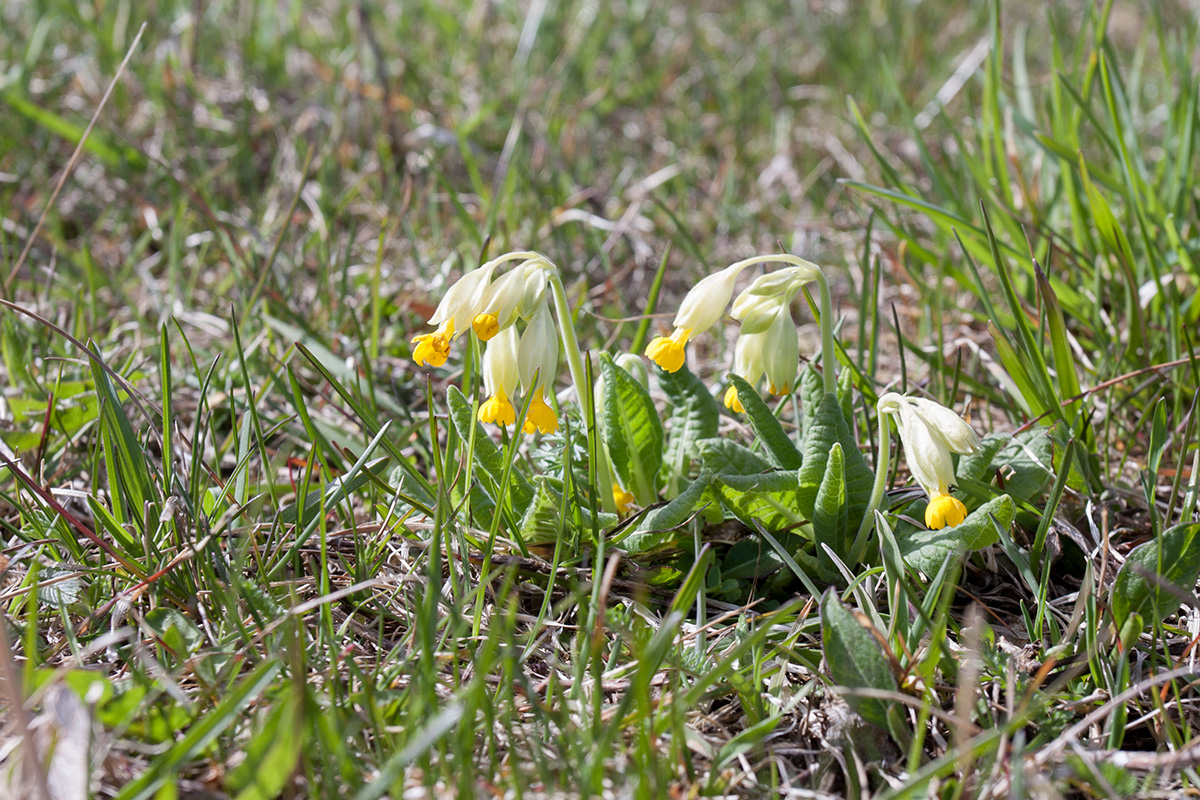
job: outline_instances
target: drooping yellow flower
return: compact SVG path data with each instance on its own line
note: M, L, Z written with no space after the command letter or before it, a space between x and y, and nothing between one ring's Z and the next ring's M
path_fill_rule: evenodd
M429 365L435 367L440 367L446 362L449 352L451 340L454 334L454 321L449 319L435 332L416 336L411 341L417 345L413 350L412 356L415 363L419 366Z
M516 411L510 399L515 393L519 378L517 359L518 340L515 328L510 326L495 337L488 345L484 353L482 369L485 390L490 397L479 407L478 419L482 422L506 427L516 422Z
M557 416L551 407L546 404L543 395L543 390L540 386L533 394L523 427L523 431L527 434L532 434L536 429L545 434L555 433L558 426Z
M465 274L446 291L428 322L438 328L432 333L418 335L411 340L417 345L413 352L413 360L419 367L428 364L435 367L443 366L448 357L450 342L472 324L481 300L496 266L496 262L490 262Z
M525 330L520 337L517 355L517 363L521 384L527 396L532 397L523 428L527 434L539 429L543 433L552 433L557 429L558 421L553 409L546 404L544 396L547 386L551 386L557 371L559 350L558 332L554 324L548 304L544 300L533 314Z
M782 297L762 301L755 309L755 314L767 321L765 326L740 334L735 351L733 373L755 386L765 373L770 393L779 396L790 392L798 373L799 361L798 339L788 306ZM725 391L725 406L739 413L745 413L736 388L732 385Z
M735 281L747 264L738 263L706 277L687 293L674 319L675 332L669 337L656 337L647 347L644 353L668 372L675 372L683 366L685 359L685 347L690 338L700 335L714 325L721 317L732 296Z
M880 397L877 406L879 413L894 415L911 473L930 499L925 512L926 526L933 529L960 525L968 515L965 505L950 494L950 489L956 482L951 453L966 455L978 452L979 440L971 426L951 410L931 400L911 397L891 392Z

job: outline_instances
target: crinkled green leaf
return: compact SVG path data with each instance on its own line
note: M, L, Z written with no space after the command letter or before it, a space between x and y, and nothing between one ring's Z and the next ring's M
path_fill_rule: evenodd
M673 373L659 371L659 383L673 406L668 421L668 434L663 460L663 469L678 475L688 475L692 461L699 456L698 444L703 440L718 435L719 409L707 386L685 366Z
M724 507L732 514L753 528L755 520L769 531L775 532L793 527L810 519L800 511L797 499L797 472L793 470L783 470L754 475L720 475L713 478L713 489Z
M801 373L799 391L801 406L801 428L803 437L807 438L821 401L825 393L824 381L821 372L810 362Z
M541 544L555 541L561 529L561 495L553 489L544 477L537 477L534 483L535 487L533 497L527 507L520 524L520 539L527 544Z
M757 390L739 376L731 375L730 379L737 390L739 400L745 410L747 419L758 437L762 441L773 464L781 469L794 470L801 466L802 460L800 452L771 410L762 399Z
M839 601L836 590L829 589L822 597L820 606L822 639L826 664L835 687L860 688L894 691L898 689L895 677L876 637L859 618ZM886 729L889 701L846 694L843 699L867 722Z
M703 467L716 474L727 474L746 475L762 473L770 469L770 465L752 450L731 439L721 438L702 439L697 445Z
M988 482L991 478L993 461L998 453L1005 448L1011 439L1011 435L1006 433L989 433L982 440L976 454L960 457L956 475L961 479L967 479Z
M712 478L711 474L706 470L677 497L661 506L650 511L633 532L616 542L618 547L632 554L644 552L672 543L680 537L679 528L710 500L707 496Z
M844 469L844 458L841 444L834 442L830 452L827 467L818 491L814 508L813 521L814 539L818 546L818 556L825 557L824 551L819 548L823 544L828 545L839 557L846 558L850 547L848 532L848 509Z
M1012 524L1016 511L1016 506L1012 498L1007 495L1000 495L976 509L958 526L933 530L919 529L914 526L902 525L896 529L896 537L901 553L908 566L933 576L946 560L958 557L965 553L994 544L999 537L991 518L1005 528Z
M836 396L827 394L822 397L805 440L804 462L799 471L799 501L802 512L806 518L812 518L818 493L835 443L840 444L844 458L844 470L849 529L856 530L869 501L875 477L861 453L846 421Z
M1046 492L1054 478L1052 441L1045 428L1037 428L1019 434L1011 439L1006 447L1001 450L993 460L993 467L999 469L1004 480L1003 489L1008 494L1021 500L1032 500Z
M656 480L662 466L664 437L662 422L647 390L624 370L617 366L609 353L601 353L600 360L601 374L604 382L603 435L614 467L622 485L644 503L651 502L656 492Z
M1185 593L1192 593L1200 573L1200 523L1193 522L1174 526L1162 532L1158 539L1149 541L1133 549L1118 573L1111 592L1110 605L1118 631L1130 615L1136 613L1147 619L1165 617L1179 608L1181 599L1169 589L1144 576L1146 572L1160 577L1163 582Z

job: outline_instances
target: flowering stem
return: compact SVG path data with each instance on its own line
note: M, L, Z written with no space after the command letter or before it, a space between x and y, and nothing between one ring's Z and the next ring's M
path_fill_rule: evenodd
M852 564L857 563L861 558L866 545L866 537L875 525L875 513L881 504L890 467L890 430L891 426L888 413L878 412L877 417L880 434L880 438L874 482L870 498L850 552Z
M574 322L560 273L557 267L545 257L538 254L527 254L541 259L549 266L548 273L551 291L559 324L559 329L576 396L582 410L583 404L590 396L586 390L587 386L585 364L574 329ZM612 468L606 457L597 466L596 473L601 504L604 510L613 513L617 511L613 490ZM594 432L588 428L588 413L581 413L585 433L589 438Z
M819 324L821 331L822 353L822 369L825 394L835 394L837 389L835 367L837 360L834 344L832 303L828 282L824 273L818 265L797 256L785 253L755 256L736 263L730 267L746 267L761 263L776 262L789 264L793 266L812 270L815 274L814 281L817 283L820 297L820 315Z

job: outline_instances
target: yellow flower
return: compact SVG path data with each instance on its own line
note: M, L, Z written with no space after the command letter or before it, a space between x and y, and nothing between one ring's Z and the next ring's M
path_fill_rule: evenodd
M732 296L735 281L747 264L740 262L704 278L687 293L673 321L675 332L669 337L658 337L650 342L644 353L668 372L678 371L685 362L685 347L689 339L706 331L720 319Z
M645 354L666 371L672 373L677 371L683 366L686 357L685 347L690 337L691 329L687 328L677 328L671 337L656 337L647 347Z
M411 340L418 345L413 352L413 359L418 366L428 365L439 367L445 363L452 339L471 325L495 267L496 262L490 262L465 274L446 291L428 323L438 327L433 333L419 335Z
M415 363L420 366L427 364L436 367L442 366L447 359L450 347L450 342L454 334L454 324L453 319L449 319L435 332L416 336L411 341L417 345L412 354Z
M624 515L628 512L635 502L636 498L633 494L625 490L614 482L613 487L613 498L619 514Z
M488 345L484 353L482 368L485 390L490 397L480 406L478 417L481 422L505 426L516 423L516 412L510 398L515 392L519 379L518 375L517 354L518 342L515 327L509 327L496 336Z
M500 331L512 325L520 315L527 319L546 301L546 270L552 267L542 258L534 258L523 262L510 270L488 286L481 299L478 312L472 323L477 336L483 341L488 341Z
M951 453L967 455L978 451L979 440L971 426L951 410L931 400L911 397L890 392L880 397L877 406L879 414L894 414L911 473L930 499L925 514L926 525L932 529L959 525L967 517L964 503L950 495L950 489L956 482Z
M526 434L531 434L537 429L544 434L554 433L558 426L558 421L553 409L546 404L543 398L543 391L540 386L534 393L524 422L523 429Z
M925 522L928 528L937 530L947 526L955 527L959 525L967 518L967 509L961 501L951 495L945 494L936 496L929 501L925 511Z
M739 399L737 388L731 384L727 389L724 396L724 405L737 413L745 413L744 407Z
M545 386L552 385L557 370L559 349L558 334L547 302L543 301L534 313L520 339L517 354L517 366L522 387L527 394L532 396L531 403L523 428L527 434L536 429L544 433L553 433L557 428L557 419L552 409L544 401Z

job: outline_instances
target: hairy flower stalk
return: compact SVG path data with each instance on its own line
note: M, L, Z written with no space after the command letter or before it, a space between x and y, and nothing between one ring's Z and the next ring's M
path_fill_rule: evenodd
M857 552L865 531L874 523L874 512L881 502L890 460L889 417L895 419L910 471L930 499L925 512L925 523L931 530L960 525L968 515L965 505L950 493L950 487L956 484L952 454L969 455L978 451L979 439L970 425L950 409L930 400L889 392L878 398L877 407L880 429L880 448L873 492L853 549Z

